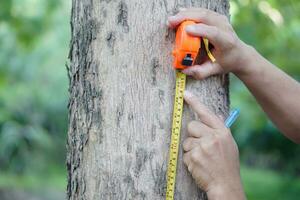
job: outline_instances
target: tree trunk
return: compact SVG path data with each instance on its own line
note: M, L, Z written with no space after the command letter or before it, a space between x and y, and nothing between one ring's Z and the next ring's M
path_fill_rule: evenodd
M97 0L73 0L71 23L72 35L70 55L71 62L68 73L70 79L69 126L67 148L68 187L67 192L68 199L102 199L164 199L166 186L166 172L168 160L175 86L175 73L172 67L172 61L171 52L173 48L175 33L166 27L167 16L174 14L179 7L205 7L228 15L229 4L227 0ZM199 96L201 100L216 113L226 115L228 111L228 76L216 76L203 81L187 80L187 88ZM175 199L206 199L205 194L198 189L182 161L182 148L180 147L177 176ZM187 122L195 118L194 113L185 105L181 141L186 137L186 128Z

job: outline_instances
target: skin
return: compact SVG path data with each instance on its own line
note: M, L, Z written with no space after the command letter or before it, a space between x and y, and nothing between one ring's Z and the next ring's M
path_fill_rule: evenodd
M214 47L212 52L217 61L213 63L208 60L202 64L193 66L182 71L196 79L201 80L213 75L232 72L245 84L254 96L260 105L280 131L287 137L296 143L300 143L300 84L275 66L259 54L256 50L239 39L226 17L210 10L199 8L191 8L187 9L181 9L179 13L168 18L168 26L175 29L183 20L194 20L199 24L189 26L186 30L190 35L208 38ZM184 157L184 161L196 182L202 189L206 191L210 200L217 199L245 199L239 173L238 149L229 129L224 126L223 122L198 101L188 90L185 94L185 100L195 111L199 115L200 121L193 121L189 123L188 128L189 137L186 140L183 145L185 152Z
M240 200L245 198L240 178L239 159L238 149L229 129L224 124L224 122L213 113L205 106L190 92L186 91L184 95L184 99L196 113L201 121L193 121L189 123L187 128L188 132L188 136L183 145L184 152L183 160L196 182L198 186L206 191L209 199Z

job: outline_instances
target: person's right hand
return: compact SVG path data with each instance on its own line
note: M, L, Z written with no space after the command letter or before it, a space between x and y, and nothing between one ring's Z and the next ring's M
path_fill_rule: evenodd
M202 37L207 38L214 47L212 53L216 59L216 62L207 61L200 65L192 66L182 71L186 74L190 75L197 79L203 79L208 77L212 75L231 72L238 73L242 71L242 67L248 62L250 54L249 51L249 46L247 45L239 39L229 22L228 18L225 16L209 10L202 8L190 8L186 9L181 9L180 12L175 15L168 18L168 26L171 28L176 28L179 24L185 20L192 20L199 23L195 25L191 25L186 28L187 33L194 36Z
M239 162L239 155L238 148L229 128L227 128L222 120L212 112L203 104L199 101L197 97L188 91L185 91L184 96L185 101L195 112L200 119L189 123L187 128L188 136L184 141L182 145L185 152L183 155L183 160L197 185L206 192L209 200L217 200L221 199L226 200L244 200L245 197L240 177Z

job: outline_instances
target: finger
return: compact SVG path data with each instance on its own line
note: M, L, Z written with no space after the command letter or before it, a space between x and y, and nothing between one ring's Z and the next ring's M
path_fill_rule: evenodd
M186 166L188 166L191 162L190 156L190 152L186 152L188 153L184 153L183 156L183 161Z
M204 105L190 92L189 91L185 91L184 96L185 101L186 101L197 114L201 121L209 127L214 128L219 128L223 127L223 125L220 119L214 114Z
M192 149L192 150L188 152L189 154L189 156L190 162L196 164L197 166L201 165L201 161L204 161L202 151L200 146L198 146Z
M201 149L198 147L197 147L193 149L192 150L187 152L183 154L183 161L186 166L192 165L190 164L192 163L198 163L194 161L197 161L195 160L201 157Z
M183 156L183 161L186 166L187 167L189 172L191 173L194 167L194 165L191 161L190 156L188 153L185 153Z
M178 9L180 13L181 12L191 9L189 8L187 8L181 7Z
M221 66L216 62L206 61L206 62L200 65L195 65L187 68L181 71L187 75L193 76L195 79L200 80L204 79L213 75L219 74L223 73L223 70Z
M175 15L168 18L169 25L173 28L177 26L182 22L186 20L192 20L196 22L206 23L204 24L219 26L221 23L221 18L224 18L222 15L210 10L202 8L198 8L197 10L195 9L186 9L179 12Z
M191 121L188 125L187 127L188 135L192 137L199 138L205 136L210 135L212 131L213 130L206 125L198 121Z
M188 25L186 28L186 32L189 34L194 36L207 38L214 46L217 49L221 49L225 46L226 42L227 38L226 40L225 34L222 30L215 26L212 26L201 23L193 25Z
M194 168L194 164L191 162L187 167L189 172L192 173L192 172Z
M187 152L200 145L200 140L199 138L189 137L185 139L182 145L184 150L185 151Z
M218 14L218 13L206 8L198 7L194 7L186 8L183 7L179 8L179 11L184 11L191 12L192 11L197 12L206 11Z

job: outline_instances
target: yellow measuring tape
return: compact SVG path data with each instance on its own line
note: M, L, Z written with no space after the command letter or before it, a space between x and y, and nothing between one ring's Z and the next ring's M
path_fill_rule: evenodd
M212 62L215 62L216 60L210 51L209 47L209 43L208 39L204 38L203 37L204 44L207 54L209 58Z
M180 132L182 119L183 103L183 98L185 87L186 79L186 75L181 72L177 70L176 73L176 82L175 97L173 113L172 131L170 147L169 154L169 159L167 175L167 183L166 200L172 200L174 199L174 195L176 179L176 175L177 163L179 147L180 139Z
M176 70L176 83L175 96L173 112L172 131L171 135L171 139L169 151L169 160L167 172L167 181L166 200L173 200L175 192L176 176L177 164L179 148L181 128L182 117L183 107L183 99L186 82L186 75L181 72L178 70ZM204 41L205 48L208 56L212 62L215 62L215 59L211 53L209 49L209 43L207 39L203 39Z

